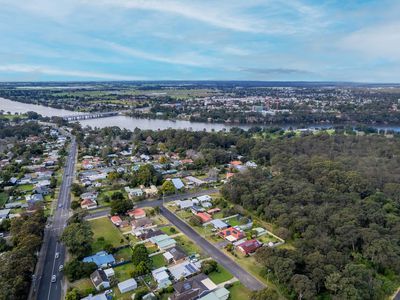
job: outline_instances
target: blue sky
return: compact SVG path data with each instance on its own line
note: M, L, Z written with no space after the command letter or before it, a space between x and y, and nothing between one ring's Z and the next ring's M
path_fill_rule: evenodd
M338 1L296 0L189 0L183 1L153 0L0 0L0 81L91 80L293 80L384 82L400 82L400 1L379 0L375 1L347 0Z

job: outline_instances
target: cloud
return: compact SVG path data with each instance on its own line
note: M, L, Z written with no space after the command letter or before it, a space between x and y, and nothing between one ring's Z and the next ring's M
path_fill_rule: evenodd
M66 70L47 66L33 65L9 64L11 65L0 65L0 72L23 73L28 73L38 75L45 75L64 76L69 77L88 78L92 78L108 80L119 80L123 81L136 80L143 80L144 78L129 76L115 74L109 73L95 72L75 70Z
M370 58L378 58L396 60L400 60L400 22L396 22L386 23L368 27L362 29L351 33L342 39L339 43L339 47L343 49L357 52L365 55Z
M173 56L161 55L155 54L137 49L128 47L118 44L114 42L98 40L99 43L104 45L107 49L123 54L137 58L153 61L177 65L182 65L199 67L203 67L209 64L210 59L206 57L201 56L195 53L185 53L177 54Z
M305 70L298 69L284 68L241 68L238 70L242 71L256 74L265 75L310 75L314 74L313 72Z
M221 28L244 32L262 32L262 30L254 20L249 19L238 16L232 16L227 12L228 6L224 6L225 10L220 9L217 2L209 3L211 5L197 5L187 1L183 2L166 0L161 1L153 0L100 0L95 1L95 5L101 4L121 7L130 9L145 10L166 13L180 16L191 20L195 20L201 22ZM93 4L94 2L90 0L83 0L82 2Z

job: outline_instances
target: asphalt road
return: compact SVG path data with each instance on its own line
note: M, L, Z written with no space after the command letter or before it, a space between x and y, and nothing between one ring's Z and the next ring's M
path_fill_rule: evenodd
M219 192L219 188L214 188L212 189L208 189L196 192L190 192L181 194L177 194L169 196L164 196L164 203L173 201L186 199ZM135 204L135 207L154 207L159 206L159 207L163 205L163 199L148 199ZM87 214L86 219L90 219L102 217L110 215L111 209L108 207L101 210L96 211L92 212L89 211L88 216Z
M64 264L66 252L65 246L58 241L66 224L69 217L70 201L70 189L74 174L75 157L77 149L77 145L74 137L71 137L71 142L70 151L66 161L62 182L60 187L60 191L56 207L53 213L53 216L45 230L45 234L43 244L35 274L36 280L34 281L33 296L31 293L31 299L46 300L58 300L62 298L65 292L63 289L63 273L59 271L59 266ZM51 284L51 279L52 275L57 275L57 281ZM56 253L59 253L59 258L56 258Z
M198 234L198 233L187 224L180 219L174 214L164 207L160 207L161 214L169 220L173 224L183 233L191 239L196 245L201 247L204 251L214 259L238 279L244 285L249 289L254 291L259 290L266 288L266 286L231 259L209 242Z
M212 257L248 288L251 290L260 290L265 288L266 286L246 271L234 261L201 236L187 224L180 219L175 215L165 208L163 206L163 199L148 200L137 203L135 207L160 207L161 213L164 216L182 232L186 235L205 251L209 255ZM219 191L218 189L211 189L198 192L173 195L172 196L164 197L164 203L196 197L207 194L215 193ZM103 210L91 213L85 218L90 219L102 217L110 215L110 207Z

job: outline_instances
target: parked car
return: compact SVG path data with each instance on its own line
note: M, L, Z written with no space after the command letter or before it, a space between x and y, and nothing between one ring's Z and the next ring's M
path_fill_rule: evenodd
M60 265L59 268L59 272L63 271L64 266L62 265Z
M55 254L55 258L58 259L59 257L59 252L56 252Z
M51 282L51 283L55 283L56 281L56 275L52 275Z

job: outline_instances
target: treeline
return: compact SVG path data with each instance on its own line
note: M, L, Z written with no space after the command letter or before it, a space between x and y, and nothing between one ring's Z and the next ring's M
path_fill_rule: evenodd
M37 259L36 254L40 249L42 241L44 228L46 220L44 216L43 210L39 209L31 215L23 215L22 217L13 219L11 225L10 232L12 236L12 245L11 250L1 253L0 258L0 299L4 300L15 299L13 300L27 299L31 282Z
M297 138L255 141L249 152L250 156L257 159L260 153L264 153L264 166L254 171L238 175L222 188L222 193L225 198L248 209L263 219L274 224L276 233L286 239L292 247L282 248L261 248L255 256L258 263L264 267L262 275L274 281L289 298L312 299L319 297L330 299L383 299L395 291L400 281L400 141L396 138L391 139L376 135L370 136L354 136L322 134Z

